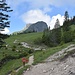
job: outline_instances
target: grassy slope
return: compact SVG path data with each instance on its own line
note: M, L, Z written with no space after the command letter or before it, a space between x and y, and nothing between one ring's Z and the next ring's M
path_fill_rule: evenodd
M13 43L15 40L18 40L18 42L21 42L24 41L30 44L35 44L33 43L34 40L39 37L42 37L42 35L43 33L28 33L28 34L20 34L20 35L14 35L9 37L10 37L5 40L7 42L7 44L9 44L11 46L13 45ZM46 52L41 51L40 52L38 51L33 54L35 55L35 61L34 64L42 61L42 60L46 59L48 57L54 53L69 45L69 44L65 44L61 46L55 47L54 48L48 48ZM12 69L13 66L14 64L16 64L16 63L19 64L20 63L20 65L17 65L17 68L18 66L21 66L22 63L21 63L21 61L20 61L21 59L18 59L19 62L17 62L16 60L11 61L8 63L5 64L4 67L0 71L1 74L0 75L5 75L1 73L4 73L4 72L6 73L7 71L5 70L9 65L8 72L9 70ZM74 28L74 27L73 27ZM13 64L13 65L12 64ZM12 65L12 66L11 65ZM16 66L15 67L16 67ZM11 68L10 67L11 67Z
M30 33L26 34L14 35L11 36L5 40L7 43L7 44L12 45L12 44L15 40L19 40L17 41L20 42L24 41L28 43L33 44L33 41L37 38L42 37L43 33L41 32L37 32L39 33ZM75 25L72 25L70 26L72 31L74 31L75 29Z
M24 48L20 48L20 46L16 44L12 43L15 41L13 40L18 40L18 42L20 42L24 41L28 43L33 44L33 41L37 38L42 36L42 33L27 33L29 34L25 34L15 35L11 36L4 41L8 42L6 43L10 45L8 46L11 47L6 50L5 48L0 49L0 59L4 58L3 57L3 52L6 54L14 56L17 56L19 53L12 51L10 48L14 45L19 49L17 50L27 50ZM15 59L17 60L12 60L3 65L3 66L0 70L0 75L5 75L5 74L13 69L18 67L22 65L22 63L21 59Z
M43 32L42 34L42 32L38 33L33 33L23 34L17 35L13 35L5 40L8 44L12 45L12 44L15 40L19 40L17 41L20 42L24 41L28 43L33 44L33 41L37 38L42 37Z

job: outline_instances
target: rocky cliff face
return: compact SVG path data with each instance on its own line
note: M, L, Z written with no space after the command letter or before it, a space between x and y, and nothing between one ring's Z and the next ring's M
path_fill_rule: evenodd
M45 22L41 21L27 26L25 27L27 27L25 31L23 32L42 32L49 27L47 25Z

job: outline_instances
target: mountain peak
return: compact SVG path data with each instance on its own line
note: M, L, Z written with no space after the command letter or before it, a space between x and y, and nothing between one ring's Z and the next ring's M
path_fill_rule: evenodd
M38 21L38 22L31 24L32 23L27 24L23 31L26 32L34 32L32 31L37 32L43 32L46 28L47 30L48 26L45 22L41 21Z
M34 32L42 32L46 29L48 29L48 25L44 22L42 21L38 21L38 22L31 24L33 23L26 24L26 26L20 31L12 33L14 34L21 33Z

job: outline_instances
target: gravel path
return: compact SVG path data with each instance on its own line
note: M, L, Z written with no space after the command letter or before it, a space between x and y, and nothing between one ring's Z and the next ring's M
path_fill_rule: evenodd
M22 74L25 75L75 75L75 57L69 56L68 55L68 59L67 57L64 61L58 61L60 60L54 61L52 61L59 57L63 54L64 54L65 51L68 51L75 50L75 45L71 44L73 45L71 45L64 49L60 51L49 57L49 58L45 60L45 63L41 63L34 66L29 70L26 71ZM57 57L56 58L56 56L57 56Z
M27 65L32 65L32 64L34 61L34 55L33 55L29 57L29 63L28 61Z
M65 62L53 61L55 62L44 63L33 66L34 67L30 70L25 72L23 75L75 75L75 58L73 58L69 57L68 60L67 58Z

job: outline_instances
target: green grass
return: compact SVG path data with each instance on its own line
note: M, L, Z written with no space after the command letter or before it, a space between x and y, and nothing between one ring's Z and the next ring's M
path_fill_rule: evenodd
M0 70L0 75L4 75L8 73L10 71L18 67L22 66L22 62L21 59L16 59L18 60L12 60L5 64Z
M32 44L33 44L33 41L37 38L42 37L42 34L44 33L40 32L38 33L32 33L24 34L16 35L12 35L4 41L8 42L7 43L7 44L12 45L15 40L18 40L18 42L26 42Z
M13 50L12 52L12 48L8 49L3 48L1 49L0 50L0 60L4 58L5 56L4 55L17 57L22 53L30 51L29 50L29 49L21 46L21 47L17 45L17 47L15 44L16 48L14 52ZM17 49L19 52L16 51Z
M20 59L17 59L11 60L8 62L4 64L2 68L0 68L0 75L4 75L11 71L16 69L22 66L23 65L21 57ZM25 57L28 58L30 56ZM25 69L25 68L24 67L24 69ZM18 73L17 72L17 74L18 74Z

